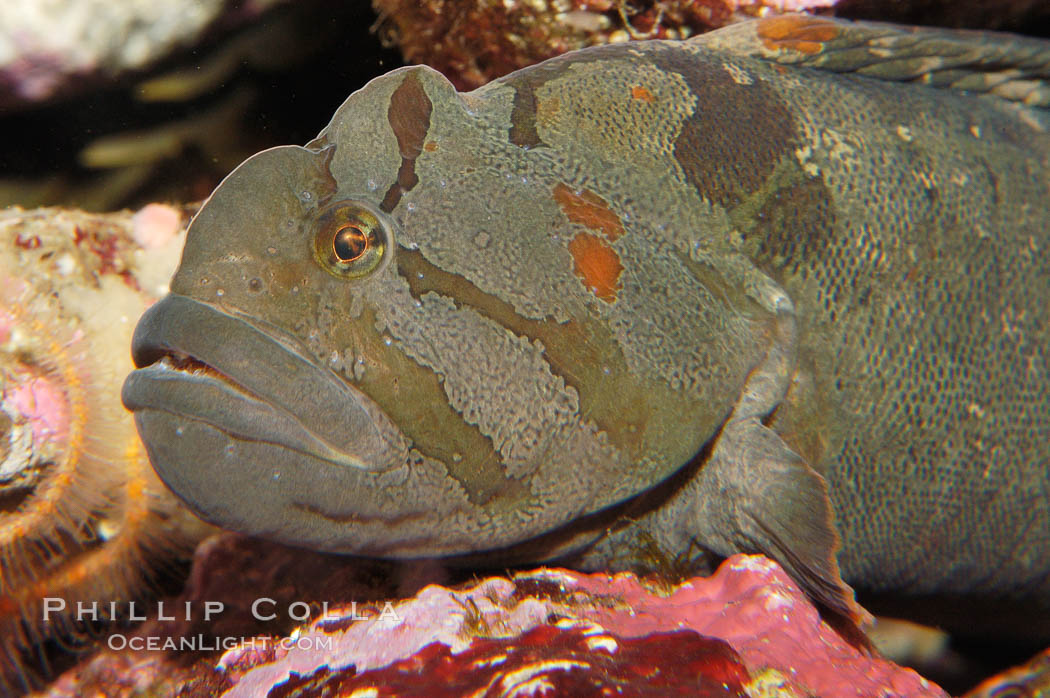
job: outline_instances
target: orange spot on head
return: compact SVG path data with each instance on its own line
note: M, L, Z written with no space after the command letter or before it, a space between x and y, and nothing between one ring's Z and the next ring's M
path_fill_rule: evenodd
M784 15L760 20L756 30L765 47L770 50L783 50L809 54L819 53L824 47L823 43L831 40L838 36L839 30L835 24L825 19L803 15Z
M598 236L587 233L578 233L568 245L568 249L574 260L574 271L593 294L605 302L615 301L616 293L620 287L619 281L623 268L619 257L613 248Z
M632 98L650 103L654 103L656 100L653 94L649 90L642 86L638 85L631 88L631 92Z
M430 152L435 152L438 148L438 144L434 141L426 141L423 146L425 151Z
M555 200L569 220L601 233L610 241L614 241L624 234L625 230L620 219L609 207L608 203L599 196L587 190L577 193L564 184L560 183L555 186L553 194Z

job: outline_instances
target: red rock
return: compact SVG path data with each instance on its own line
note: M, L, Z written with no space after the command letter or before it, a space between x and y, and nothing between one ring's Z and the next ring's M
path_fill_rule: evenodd
M518 637L502 639L478 639L465 651L455 655L448 646L435 641L409 658L357 675L352 669L334 673L324 668L306 677L294 676L270 692L269 696L352 694L372 688L380 695L423 696L430 698L452 698L460 696L505 696L558 695L579 697L616 695L625 698L649 696L687 695L699 697L746 696L745 687L750 678L737 655L726 643L686 630L653 634L641 638L621 639L565 620L557 625L539 625ZM680 661L666 662L669 656L681 657Z
M767 686L772 683L782 695L861 696L945 696L943 691L914 672L862 653L834 632L780 567L764 557L736 555L725 562L713 577L690 580L661 595L649 589L633 575L581 574L564 570L542 569L510 579L491 578L461 592L437 586L426 587L412 600L365 613L359 609L337 608L302 632L289 649L274 660L260 663L240 650L227 653L219 665L237 682L226 696L260 696L277 687L343 681L394 666L389 672L374 675L376 684L389 680L411 664L469 667L463 653L494 652L492 641L501 642L504 653L529 645L530 633L558 618L567 630L582 628L601 643L630 644L632 638L659 637L649 648L663 644L667 651L655 654L654 671L677 672L680 664L692 660L696 639L709 638L726 642L738 657L747 675ZM572 634L560 639L559 651L574 653ZM367 618L346 623L352 610ZM633 665L626 658L620 672Z

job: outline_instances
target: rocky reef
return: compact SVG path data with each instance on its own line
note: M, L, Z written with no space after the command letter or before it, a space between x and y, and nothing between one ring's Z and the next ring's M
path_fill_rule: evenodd
M242 632L259 623L249 610L254 603L274 617L268 634L249 637L232 648L189 666L174 653L108 651L57 681L50 696L81 696L113 683L115 675L126 688L106 695L130 696L134 690L167 694L179 685L230 696L289 695L307 696L334 695L530 695L541 687L555 695L653 695L822 696L946 696L941 689L913 672L851 645L833 630L781 568L765 557L736 555L724 562L714 576L665 585L631 575L582 574L561 569L541 569L450 586L426 585L405 601L391 596L393 579L412 586L411 567L346 559L324 566L322 556L227 536L211 541L197 553L190 588L175 606L221 598L229 612L208 637L218 646L224 634ZM326 608L314 606L313 620L286 633L274 632L296 595L317 599L318 586L338 600ZM167 624L150 622L138 631L139 638L187 636L204 631L205 624L190 622ZM282 579L281 594L266 596L265 578ZM230 584L235 575L252 583Z
M169 207L152 207L139 212L97 216L72 211L8 209L0 212L0 693L31 686L40 661L25 656L45 639L76 643L91 633L91 623L73 616L78 602L144 597L156 570L187 554L207 529L174 501L152 471L129 415L119 403L119 386L132 365L127 347L137 316L164 290L181 246L184 213ZM95 618L109 618L105 606Z

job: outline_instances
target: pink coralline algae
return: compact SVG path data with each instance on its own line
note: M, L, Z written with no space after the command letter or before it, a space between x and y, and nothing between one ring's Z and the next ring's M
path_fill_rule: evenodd
M171 206L163 204L152 203L147 205L134 214L132 218L132 237L144 250L153 250L162 248L172 242L182 227L182 216L179 210Z
M942 690L913 672L862 652L837 635L779 566L765 557L737 555L727 560L711 578L686 581L665 594L652 591L633 575L581 574L564 570L543 569L512 578L489 578L462 592L429 585L410 601L380 607L335 609L296 635L289 647L264 656L243 648L225 653L218 666L234 684L226 696L341 694L371 688L378 695L410 695L411 677L427 677L429 686L447 686L450 695L530 695L544 687L552 695L597 695L605 688L624 695L676 694L678 682L716 686L721 695L946 696Z
M53 439L64 439L68 430L70 416L68 405L65 401L62 389L51 376L29 377L23 384L12 387L8 396L11 405L18 414L24 415L31 429L34 444L40 444ZM7 320L0 309L0 326Z

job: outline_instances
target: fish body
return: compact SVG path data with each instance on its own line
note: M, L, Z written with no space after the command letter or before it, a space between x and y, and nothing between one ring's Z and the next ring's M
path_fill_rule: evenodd
M863 617L848 585L911 596L1015 601L1050 613L1050 304L1050 146L1049 45L1033 40L788 17L751 22L686 42L642 42L593 48L556 58L463 94L425 66L395 70L350 96L314 142L262 151L222 182L195 219L170 294L142 318L132 347L137 366L123 393L161 479L206 519L232 529L314 549L396 558L496 555L531 562L569 555L585 567L635 567L654 550L665 559L689 559L694 550L764 552L781 562L816 600L855 619Z

